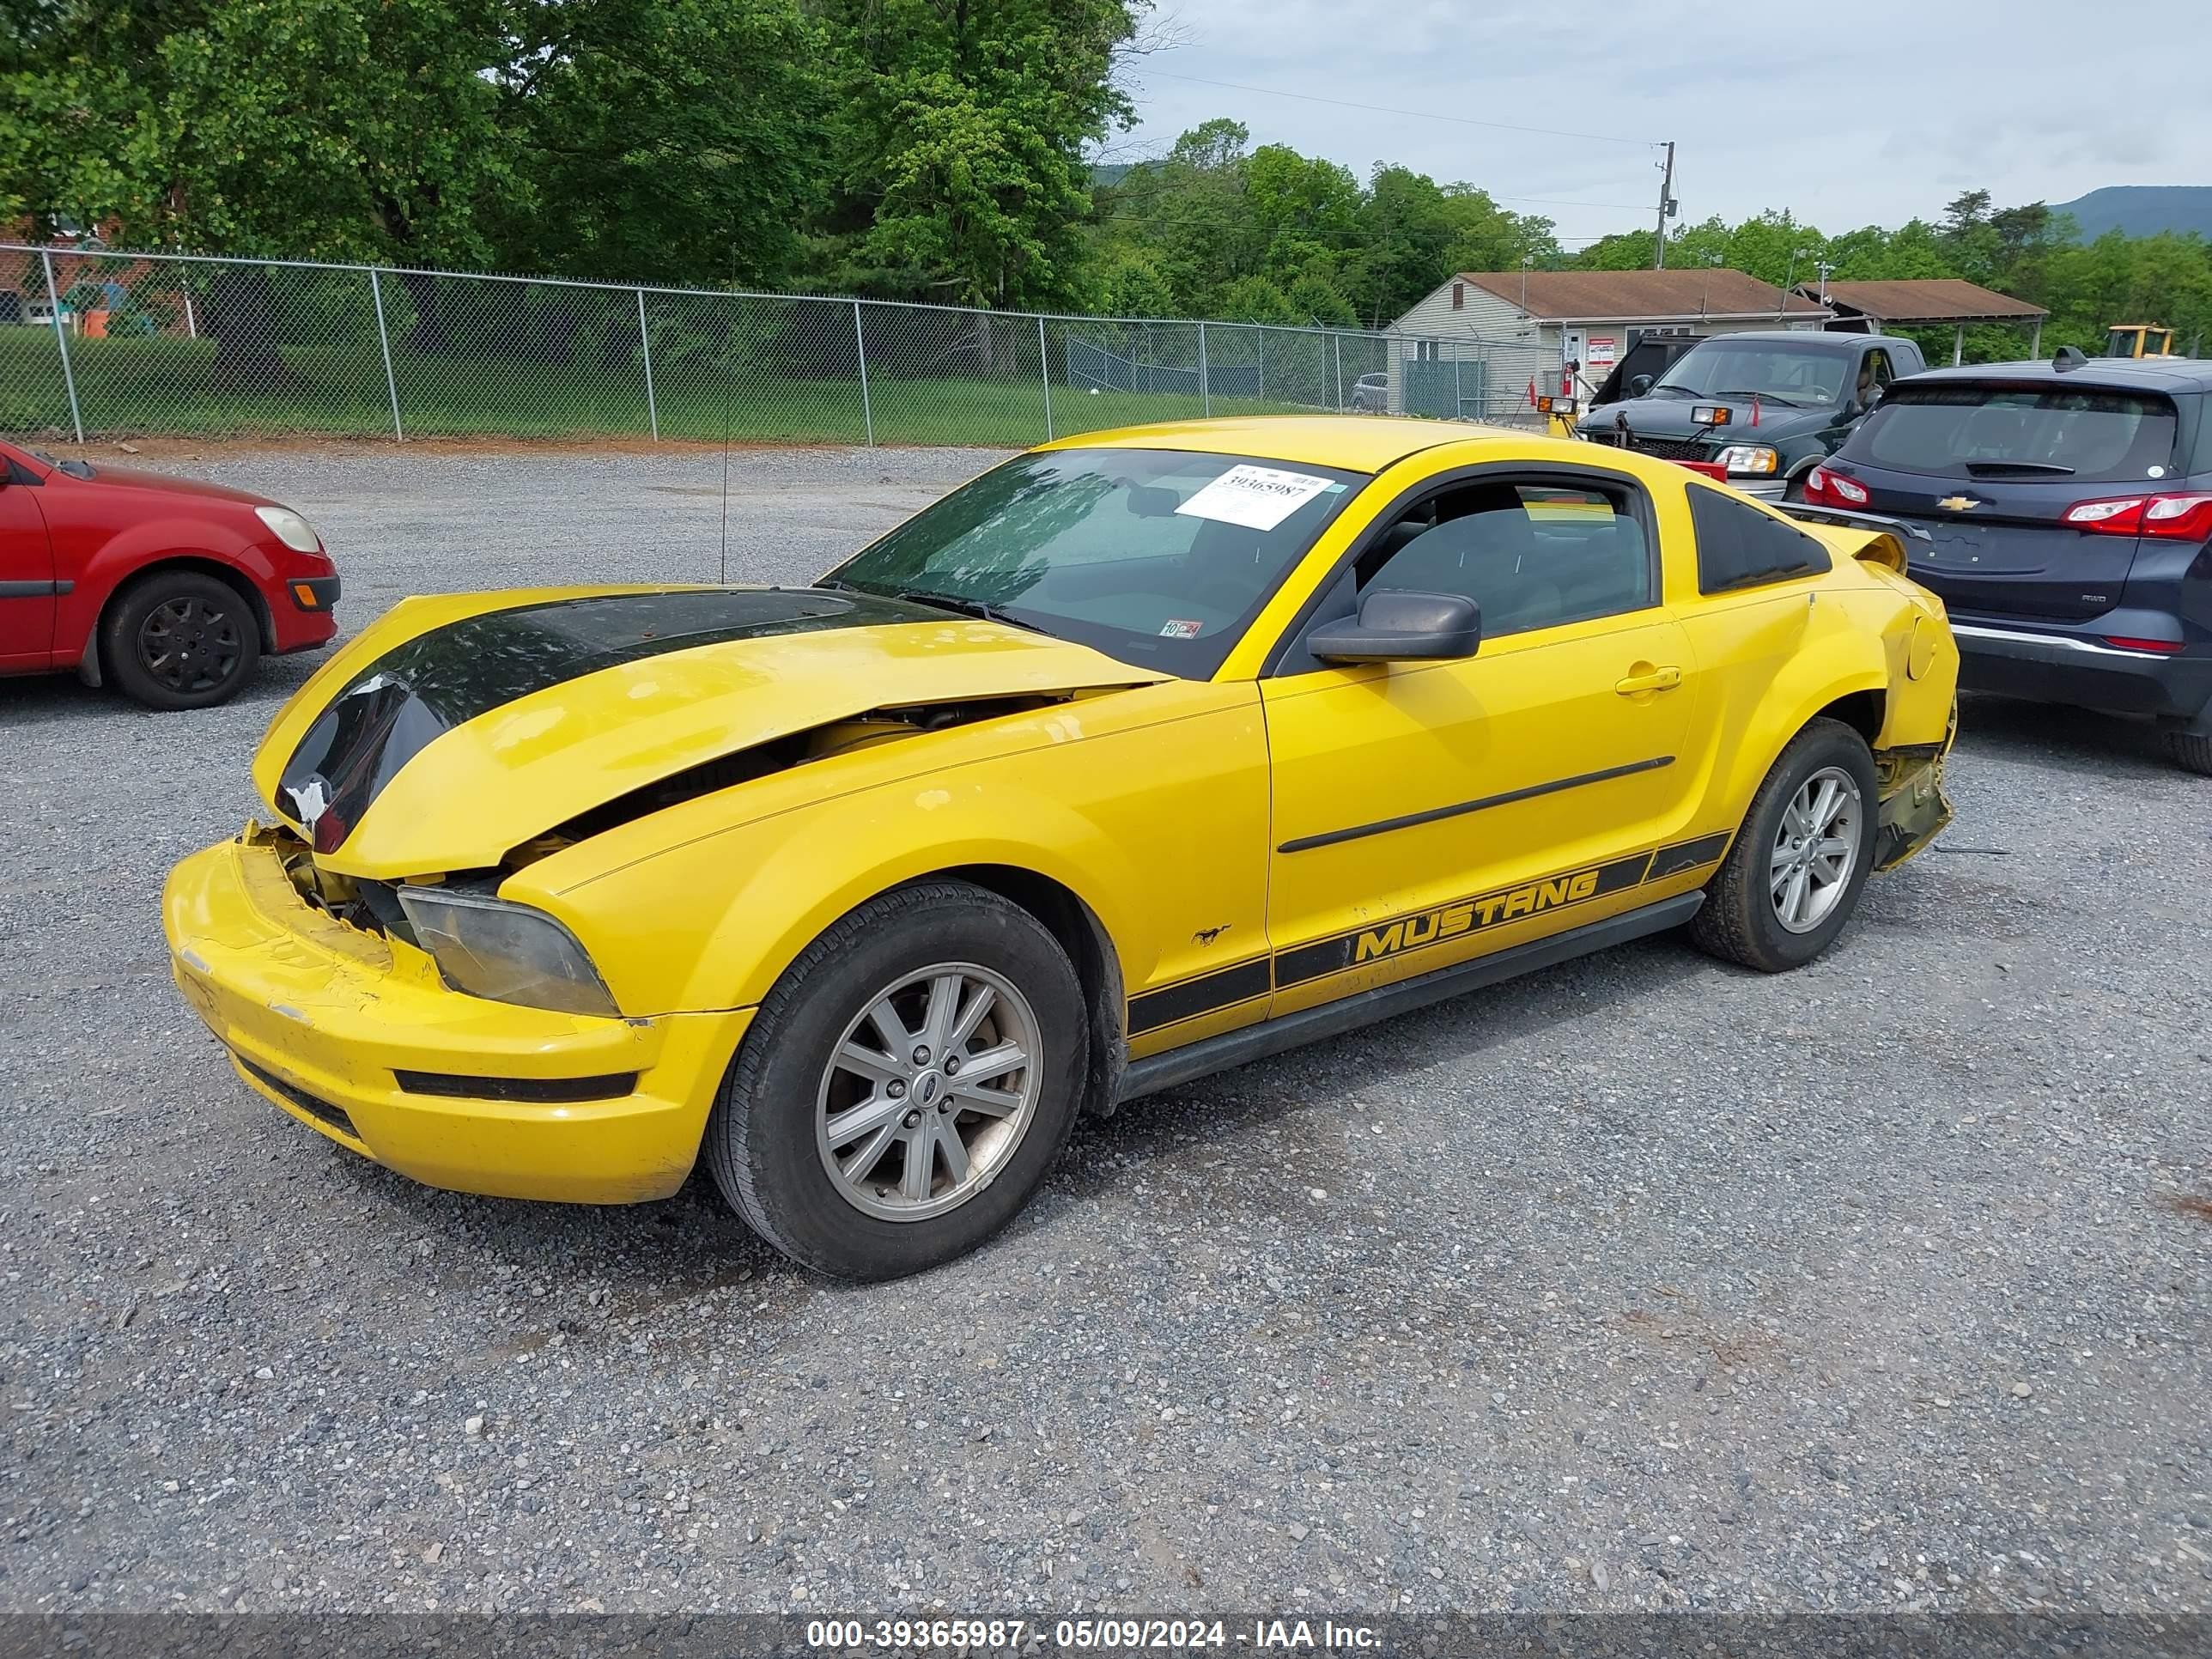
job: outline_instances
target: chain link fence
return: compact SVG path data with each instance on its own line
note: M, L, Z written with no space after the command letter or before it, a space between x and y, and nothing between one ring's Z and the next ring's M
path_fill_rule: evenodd
M96 438L311 433L367 436L629 437L770 443L1021 447L1073 433L1167 419L1262 413L1371 412L1534 424L1527 387L1547 372L1534 344L1267 325L1042 315L874 301L753 294L308 263L76 251L0 243L0 431Z

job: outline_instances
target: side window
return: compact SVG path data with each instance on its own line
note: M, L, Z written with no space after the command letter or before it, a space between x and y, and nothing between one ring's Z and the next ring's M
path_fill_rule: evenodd
M1778 516L1699 484L1691 484L1688 495L1696 539L1700 592L1712 594L1818 574L1832 568L1826 546Z
M1363 558L1356 577L1360 592L1391 589L1464 594L1480 605L1484 636L1495 637L1644 608L1656 602L1651 556L1642 517L1634 511L1627 488L1608 485L1573 486L1484 482L1447 492L1402 516Z

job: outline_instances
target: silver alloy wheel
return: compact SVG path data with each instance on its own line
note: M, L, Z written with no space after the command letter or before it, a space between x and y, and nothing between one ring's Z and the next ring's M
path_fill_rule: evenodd
M1786 931L1800 934L1812 932L1826 921L1846 891L1857 861L1864 825L1863 798L1857 782L1843 769L1826 766L1808 778L1784 808L1771 852L1770 894L1778 921Z
M971 963L935 964L896 981L872 997L844 1030L824 1073L817 1098L817 1149L840 1196L866 1214L896 1222L939 1216L974 1197L1006 1166L1034 1121L1043 1074L1038 1022L1027 1000L1003 975Z

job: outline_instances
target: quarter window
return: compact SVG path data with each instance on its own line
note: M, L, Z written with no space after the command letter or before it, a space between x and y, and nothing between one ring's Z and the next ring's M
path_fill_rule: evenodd
M1444 592L1470 597L1481 609L1484 637L1495 637L1644 608L1654 603L1652 562L1643 523L1626 488L1485 482L1449 491L1401 516L1363 558L1357 579L1360 592L1389 590Z
M1692 484L1687 490L1696 539L1700 592L1713 594L1812 575L1832 568L1826 546L1780 517L1702 485Z

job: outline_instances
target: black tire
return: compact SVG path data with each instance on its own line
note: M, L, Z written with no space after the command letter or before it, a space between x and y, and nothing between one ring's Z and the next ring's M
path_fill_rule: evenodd
M228 701L254 675L261 653L260 623L253 605L227 583L196 570L156 570L135 580L112 600L99 631L105 673L126 695L147 708L166 711L202 708Z
M1001 896L968 883L942 879L896 889L862 904L808 945L770 990L731 1065L702 1148L723 1198L767 1241L800 1265L840 1278L878 1282L922 1271L970 1251L1003 1227L1028 1202L1064 1145L1079 1115L1087 1065L1087 1023L1082 988L1065 951L1037 918ZM1024 999L1039 1050L1034 1103L1025 1127L978 1189L945 1212L918 1219L889 1219L862 1211L826 1167L817 1127L833 1054L885 988L934 966L971 963L1001 978ZM909 1099L925 1099L918 1084Z
M1783 751L1763 781L1723 863L1705 888L1705 902L1689 925L1693 942L1711 955L1765 972L1780 972L1804 965L1821 954L1850 921L1871 868L1879 810L1875 770L1868 744L1856 729L1823 717L1809 723ZM1823 917L1807 932L1793 932L1784 925L1770 884L1770 869L1784 815L1796 794L1816 775L1831 767L1848 775L1858 790L1856 856Z
M2200 775L2212 776L2212 736L2193 734L2176 729L2165 732L2166 746L2172 759L2182 769Z

